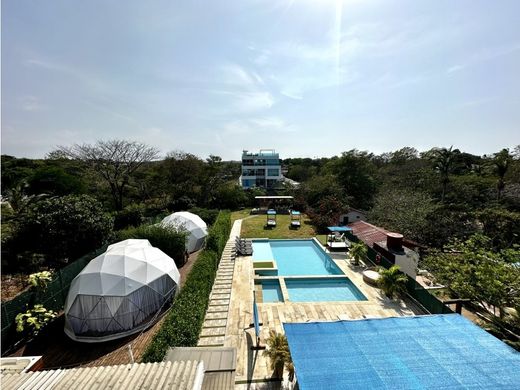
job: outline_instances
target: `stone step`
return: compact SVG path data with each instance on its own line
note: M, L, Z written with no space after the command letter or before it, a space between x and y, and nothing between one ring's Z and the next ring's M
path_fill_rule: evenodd
M206 319L203 324L202 327L204 328L208 328L225 327L227 324L227 319Z
M227 319L228 317L228 312L226 311L222 312L207 312L205 318L206 319Z
M208 307L207 314L212 313L219 313L223 314L227 313L229 308L228 305L211 305Z
M216 337L207 337L199 338L198 346L203 346L210 347L214 346L215 347L220 347L224 345L224 341L225 337L223 336L218 336Z
M229 300L231 296L230 292L225 292L227 293L212 293L210 296L210 300L219 299L227 299Z
M225 336L226 328L227 327L213 327L211 328L203 328L199 337L212 337Z
M226 282L231 283L233 280L232 276L225 276L227 275L220 276L219 274L215 280L215 282Z
M209 305L214 306L230 305L229 304L229 299L210 299L209 304Z

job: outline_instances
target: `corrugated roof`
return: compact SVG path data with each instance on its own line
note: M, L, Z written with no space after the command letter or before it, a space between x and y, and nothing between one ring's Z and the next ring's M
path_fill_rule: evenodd
M205 372L202 390L230 390L234 389L236 364L236 348L230 347L178 347L174 348L170 348L166 355L165 360L195 360L204 362L204 366Z
M347 225L352 228L352 233L358 237L363 242L370 247L377 242L386 241L387 233L391 233L390 232L382 228L373 225L364 221L357 221Z
M174 362L146 363L137 363L125 365L94 367L86 367L21 373L5 374L1 375L2 390L19 389L61 389L65 390L72 389L76 390L89 389L146 389L150 390L163 388L183 390L201 389L203 377L203 363L196 361L178 361Z

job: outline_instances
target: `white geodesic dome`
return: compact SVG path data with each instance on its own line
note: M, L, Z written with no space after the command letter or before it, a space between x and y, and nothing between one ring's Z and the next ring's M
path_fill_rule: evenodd
M188 212L176 212L164 218L161 222L162 225L174 226L175 228L187 230L188 234L186 248L189 253L196 251L202 248L206 237L208 233L206 224L198 215Z
M126 240L109 246L106 252L92 260L72 281L65 304L65 332L72 340L87 342L99 342L116 339L138 332L154 323L169 306L175 294L179 290L180 275L173 259L168 256L159 249L151 246L148 240Z

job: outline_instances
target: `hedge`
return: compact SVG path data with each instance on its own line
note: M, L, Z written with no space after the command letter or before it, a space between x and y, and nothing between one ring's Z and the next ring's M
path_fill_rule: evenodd
M221 211L214 224L209 230L205 248L199 255L182 289L175 299L172 306L161 327L154 337L142 356L142 362L157 362L162 361L169 347L191 347L196 346L205 316L210 294L216 274L220 257L230 234L231 222L230 213L226 211Z
M114 242L118 242L128 239L147 239L151 245L160 249L175 260L177 267L179 267L183 265L185 261L185 250L186 234L185 232L181 232L170 226L150 225L142 225L138 227L121 230L115 233Z

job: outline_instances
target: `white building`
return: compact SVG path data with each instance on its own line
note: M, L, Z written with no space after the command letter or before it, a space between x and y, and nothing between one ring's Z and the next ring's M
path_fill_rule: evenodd
M268 189L275 187L282 179L281 162L279 155L274 149L262 149L257 153L251 153L244 149L242 156L242 173L240 178L240 182L243 188L246 189L254 187L260 187Z

